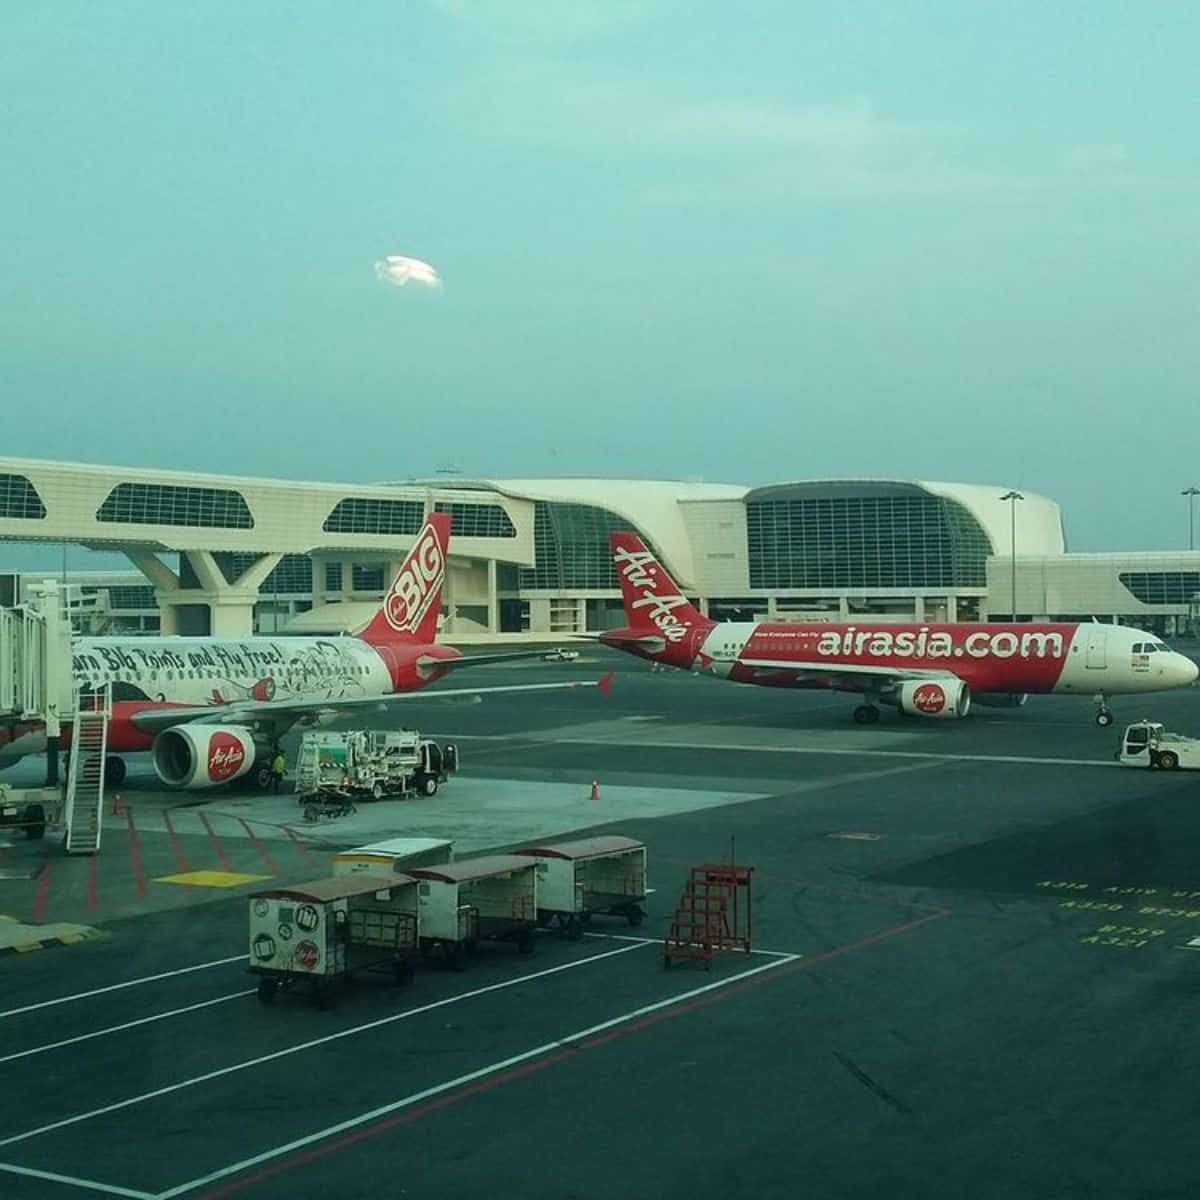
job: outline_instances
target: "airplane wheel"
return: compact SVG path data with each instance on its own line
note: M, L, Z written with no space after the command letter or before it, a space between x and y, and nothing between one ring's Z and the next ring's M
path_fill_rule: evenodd
M1179 764L1178 756L1174 753L1169 751L1159 753L1158 762L1160 768L1167 770L1173 770L1178 768Z
M1095 720L1097 725L1104 727L1112 726L1113 720L1113 716L1110 710L1105 708L1098 711Z
M878 708L872 705L860 705L854 709L853 718L856 723L865 725L876 723L879 719L879 712Z
M107 786L118 786L124 782L126 775L126 765L121 757L113 756L106 756L104 763L104 781Z

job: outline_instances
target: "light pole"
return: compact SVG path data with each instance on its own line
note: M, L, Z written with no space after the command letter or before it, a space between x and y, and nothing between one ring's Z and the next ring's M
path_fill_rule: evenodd
M1195 486L1190 486L1181 492L1182 496L1188 497L1189 513L1189 550L1195 550L1195 497L1200 494L1200 489Z
M1015 522L1016 503L1024 499L1022 494L1014 490L1010 490L1001 497L1002 501L1010 503L1010 538L1011 560L1011 609L1010 618L1014 623L1016 619L1016 555Z

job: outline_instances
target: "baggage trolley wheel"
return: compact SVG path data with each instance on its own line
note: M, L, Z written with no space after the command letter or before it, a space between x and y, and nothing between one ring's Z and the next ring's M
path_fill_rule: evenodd
M566 934L567 939L571 941L577 941L583 939L583 923L581 916L573 915L567 919Z
M524 954L529 954L533 952L534 946L534 939L532 930L526 929L521 931L517 938L517 944L519 953ZM568 936L571 936L569 929Z
M395 984L400 987L406 986L414 980L415 972L412 963L406 960L402 960L395 963L393 970Z
M314 999L317 1008L322 1011L330 1011L336 1007L336 998L333 987L327 980L317 980L314 985Z
M276 979L269 977L264 977L259 980L257 988L257 994L259 1001L263 1004L271 1004L274 1000L278 990L279 985Z
M645 913L640 907L635 905L628 909L626 913L626 918L629 926L634 927L640 926L644 922Z
M451 970L458 972L466 970L468 963L468 950L466 944L461 941L447 946L447 957Z

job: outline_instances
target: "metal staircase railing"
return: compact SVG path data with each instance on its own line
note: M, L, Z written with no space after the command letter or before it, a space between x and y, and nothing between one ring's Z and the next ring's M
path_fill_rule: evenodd
M100 850L105 782L105 764L108 725L111 714L111 690L106 686L103 691L89 696L81 696L74 716L70 749L64 817L66 828L65 850L69 854L95 854Z

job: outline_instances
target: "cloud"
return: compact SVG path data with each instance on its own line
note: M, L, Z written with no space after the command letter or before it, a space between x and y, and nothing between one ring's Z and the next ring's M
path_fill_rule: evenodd
M375 263L376 274L381 281L397 287L403 287L411 281L435 288L442 286L435 267L421 260L405 256L393 255Z

